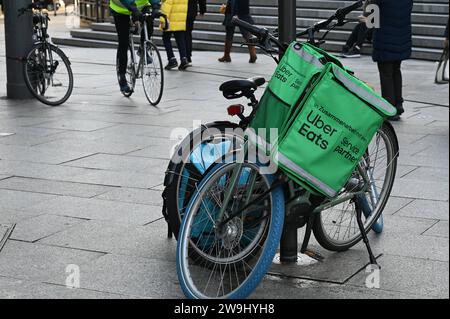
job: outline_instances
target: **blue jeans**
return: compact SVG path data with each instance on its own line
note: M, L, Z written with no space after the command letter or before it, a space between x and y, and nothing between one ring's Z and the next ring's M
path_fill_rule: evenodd
M169 61L170 60L174 58L175 58L172 45L171 40L172 35L174 35L176 41L180 56L180 59L186 59L187 57L186 35L186 31L175 31L173 32L163 32L163 40L167 55Z

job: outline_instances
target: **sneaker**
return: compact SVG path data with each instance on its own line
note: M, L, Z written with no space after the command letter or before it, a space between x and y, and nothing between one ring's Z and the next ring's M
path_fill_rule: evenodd
M348 45L344 45L342 49L341 54L340 56L342 57L349 52L350 48Z
M397 114L397 115L389 117L388 120L394 122L400 121L401 118L400 115Z
M348 58L357 58L361 57L360 48L356 47L358 46L353 46L348 52L343 54L343 57Z
M185 70L190 66L187 58L183 58L181 61L180 65L178 69L181 71L184 71Z
M119 84L121 92L125 93L126 94L132 93L132 91L130 87L126 78L125 74L120 74L119 77Z
M190 68L192 65L192 58L188 57L190 58L187 58L187 60Z
M398 116L399 115L402 115L405 111L402 104L398 104L396 107Z
M171 70L177 67L178 67L178 63L176 59L177 58L173 58L171 59L170 59L168 63L165 67L165 70Z

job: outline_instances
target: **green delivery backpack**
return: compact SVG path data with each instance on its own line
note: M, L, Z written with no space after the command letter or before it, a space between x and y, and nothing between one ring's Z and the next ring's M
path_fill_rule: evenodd
M350 74L345 69L333 63L328 63L318 78L314 81L314 86L308 91L283 127L277 145L271 155L281 170L300 184L311 190L315 190L328 197L334 197L344 186L366 151L369 144L385 119L396 114L396 109L363 82Z
M332 62L341 67L343 67L337 58L320 49L308 44L302 44L294 41L289 47L279 64L262 97L260 100L257 112L249 127L248 136L251 142L257 145L269 153L272 145L277 139L278 134L271 134L271 130L279 133L283 125L289 118L291 112L301 100L301 96L307 91L307 87L312 77L321 73L323 69L328 62Z

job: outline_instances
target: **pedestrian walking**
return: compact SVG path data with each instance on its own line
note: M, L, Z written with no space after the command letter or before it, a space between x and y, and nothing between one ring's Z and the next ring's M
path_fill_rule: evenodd
M162 0L161 12L167 16L169 21L169 29L163 31L163 40L168 59L168 63L165 68L167 70L171 70L178 67L179 70L186 70L189 66L186 42L186 32L188 8L188 0ZM176 41L180 57L180 65L178 62L174 54L171 39L173 34ZM165 21L162 18L161 21L162 27Z
M193 33L195 21L199 13L201 18L205 15L207 8L206 4L206 0L189 0L188 5L188 10L186 28L186 39L187 57L189 65L192 66L193 37L192 34Z
M226 29L226 36L224 48L224 57L219 58L219 62L231 62L231 57L230 55L232 50L235 27L232 23L232 19L235 15L240 19L254 25L253 17L250 14L250 7L249 0L228 0L226 6L224 10L225 16L223 24ZM249 63L255 63L257 59L256 48L253 46L248 46L250 57ZM251 34L247 31L241 28L240 29L241 33L246 41L251 38Z
M128 57L127 53L129 44L130 28L130 16L133 22L141 21L143 18L143 12L146 12L151 6L153 10L159 10L160 4L160 0L110 0L110 10L113 17L118 37L117 59L119 63L119 68L118 73L120 90L124 93L129 94L131 90L126 78L126 72L128 61ZM153 21L148 21L149 31L148 29L150 35L153 30L152 26ZM144 38L143 32L141 35L141 42Z
M373 34L373 28L369 29L367 26L367 18L369 14L366 9L371 0L366 0L364 4L363 12L362 16L358 17L359 23L356 25L346 43L343 47L342 51L341 56L347 58L359 58L361 55L361 50L366 40L371 41Z
M380 27L374 29L373 42L373 52L372 57L374 62L377 62L380 75L381 88L383 97L396 107L398 114L390 119L394 121L398 121L402 113L404 113L403 103L404 101L402 93L403 86L401 68L402 61L410 58L412 51L412 29L411 20L413 0L371 0L371 2L378 5L380 9Z

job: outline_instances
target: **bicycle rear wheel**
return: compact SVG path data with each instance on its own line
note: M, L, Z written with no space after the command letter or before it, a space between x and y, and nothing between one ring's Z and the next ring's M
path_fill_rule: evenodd
M23 68L25 83L32 94L40 101L45 104L52 106L57 106L62 104L67 101L71 94L73 89L73 75L69 60L61 50L52 44L46 43L40 43L33 46L25 59Z
M134 92L136 81L136 80L135 57L133 49L130 45L134 45L132 41L131 40L127 53L127 61L126 76L127 82L131 90L127 92L122 91L122 94L126 97L130 97ZM120 86L119 71L119 59L117 58L116 62L116 66L117 76L119 84Z
M158 49L151 41L147 41L149 42L145 42L144 46L146 53L141 56L142 78L143 86L145 94L149 102L153 106L157 106L160 102L162 98L164 87L164 76L162 59Z
M225 216L219 217L220 208L224 205L223 196L226 190L230 188L230 179L234 169L240 164L229 163L225 164L217 164L205 177L191 201L181 228L177 249L177 268L179 280L184 293L187 297L196 299L219 298L239 299L249 296L261 281L272 262L280 240L284 219L284 197L282 187L278 187L267 193L275 180L274 176L260 174L261 165L250 163L244 163L232 197L225 210ZM234 212L240 212L235 216L230 216Z
M369 177L370 183L368 190L364 195L359 195L348 201L323 211L317 217L314 227L314 235L322 247L332 251L344 251L349 249L358 243L362 238L356 219L356 209L362 209L364 226L367 232L372 229L378 233L382 231L383 224L382 213L388 201L395 179L399 149L394 130L388 124L384 124L379 130L371 142L364 157L361 160L361 165ZM352 178L362 179L356 171Z
M165 185L166 187L163 194L167 215L165 216L176 239L178 239L180 224L192 196L195 192L196 187L201 181L203 177L214 163L228 153L242 147L244 142L243 131L241 136L238 124L228 122L218 122L204 125L190 133L181 143L170 163L166 171Z

